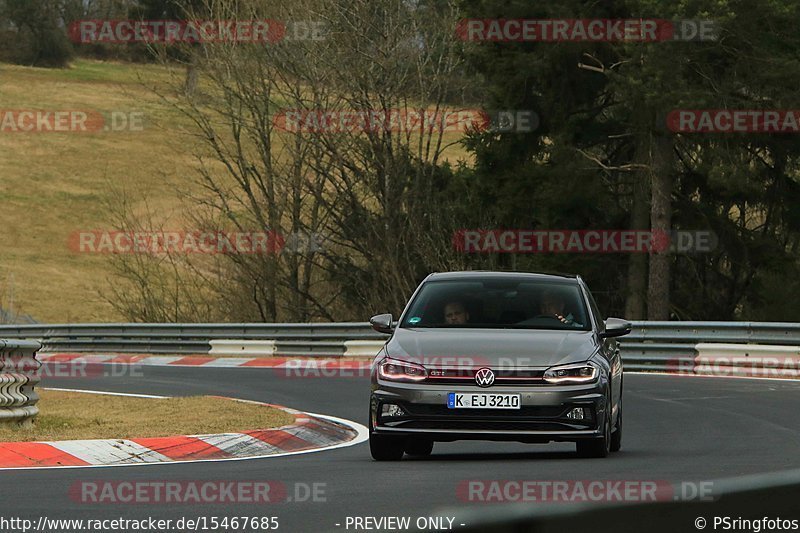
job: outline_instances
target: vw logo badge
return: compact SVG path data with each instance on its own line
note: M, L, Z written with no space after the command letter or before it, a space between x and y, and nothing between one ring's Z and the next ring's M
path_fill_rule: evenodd
M493 384L495 380L495 376L492 370L488 368L481 368L476 372L475 376L475 380L478 386L483 387L489 387Z

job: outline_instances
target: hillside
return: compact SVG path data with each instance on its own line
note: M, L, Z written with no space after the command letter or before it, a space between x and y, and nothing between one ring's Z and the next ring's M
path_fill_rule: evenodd
M67 69L42 69L0 64L0 199L0 321L3 309L30 315L39 322L109 322L126 320L103 298L114 279L107 255L75 252L76 233L113 229L107 203L118 199L122 189L134 199L146 195L150 212L155 212L167 230L182 230L180 194L196 188L192 139L185 134L189 129L188 121L159 99L150 87L165 87L172 74L162 66L77 60ZM142 122L131 131L103 131L102 116L107 126L112 115ZM461 146L449 146L446 159L453 161L468 157ZM19 131L31 128L48 131Z
M177 182L189 183L182 168L191 160L178 141L179 123L144 84L166 79L166 70L155 66L118 64L79 60L66 70L30 68L0 64L0 108L7 110L75 111L108 115L113 112L145 117L141 131L71 131L15 132L7 122L0 134L0 268L0 299L3 307L31 315L40 322L122 321L100 293L112 280L107 258L101 255L74 253L67 245L72 232L109 227L103 207L119 185L133 192L144 191L156 202L152 206L165 213L175 212L179 204L173 187Z

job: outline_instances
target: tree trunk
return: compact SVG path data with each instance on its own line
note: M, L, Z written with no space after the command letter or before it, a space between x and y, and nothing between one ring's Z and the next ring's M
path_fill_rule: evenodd
M198 80L198 71L197 66L195 62L196 60L192 57L191 63L187 65L186 70L186 75L185 79L184 88L186 95L190 96L194 96L197 88Z
M663 232L668 235L671 227L671 199L673 183L672 166L672 139L659 135L652 138L651 147L651 229L657 235ZM670 283L670 266L671 260L670 253L667 249L651 253L649 264L648 311L648 320L668 320L670 307L669 293Z
M645 320L647 310L646 306L648 255L644 253L634 253L629 255L628 266L627 289L625 308L625 318L632 320ZM642 172L633 175L633 199L630 228L634 230L647 230L650 224L649 205L649 173Z

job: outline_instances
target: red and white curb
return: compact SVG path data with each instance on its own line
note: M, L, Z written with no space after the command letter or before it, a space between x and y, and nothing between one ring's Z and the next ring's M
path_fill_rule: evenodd
M36 359L44 363L101 364L121 364L151 366L208 367L220 368L245 367L254 367L284 369L338 369L359 370L368 372L371 367L372 359L364 360L310 359L271 357L214 357L197 355L183 356L170 356L123 354L91 354L69 353L38 353Z
M351 446L367 440L367 428L352 421L324 415L305 413L287 407L259 402L251 402L283 410L295 418L291 424L275 428L234 433L126 439L109 439L33 442L0 442L0 470L12 469L126 466L236 460L277 457L300 454ZM74 390L78 392L157 398L166 398L158 396Z

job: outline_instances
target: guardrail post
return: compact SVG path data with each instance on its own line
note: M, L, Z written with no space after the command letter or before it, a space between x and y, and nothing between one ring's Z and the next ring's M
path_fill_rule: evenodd
M38 370L42 364L36 359L36 352L41 348L41 344L35 341L15 340L0 340L0 424L13 424L25 427L33 424L33 420L40 410L36 405L39 399L34 387L40 380Z

